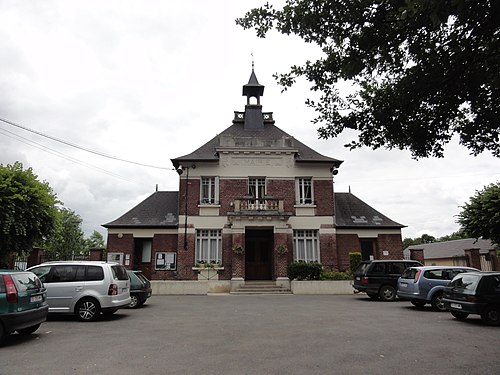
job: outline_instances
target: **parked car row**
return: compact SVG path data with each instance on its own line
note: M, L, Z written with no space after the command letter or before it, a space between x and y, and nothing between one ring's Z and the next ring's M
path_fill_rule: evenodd
M457 266L422 266L419 262L409 261L387 260L363 261L354 274L353 286L356 292L365 292L371 299L380 299L384 301L392 301L397 297L410 301L415 307L422 307L429 303L436 311L450 311L455 318L462 320L466 319L470 314L480 315L483 322L489 325L500 326L500 272L482 272L474 268Z
M17 331L20 334L29 334L35 332L42 322L46 320L48 314L73 314L81 321L94 321L101 315L113 314L119 309L128 307L135 308L142 306L152 294L150 281L139 271L127 271L121 264L110 262L82 261L66 261L62 262L48 262L30 268L25 271L0 270L0 344L7 335Z

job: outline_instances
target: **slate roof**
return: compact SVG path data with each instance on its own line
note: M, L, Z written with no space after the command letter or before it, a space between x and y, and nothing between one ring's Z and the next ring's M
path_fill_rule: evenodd
M337 228L403 228L405 226L390 219L355 196L351 193L335 193L335 220Z
M109 223L102 225L107 228L127 227L132 228L149 228L176 227L178 224L178 202L179 196L178 192L171 192L161 191L154 193L129 211L117 219ZM335 193L335 212L336 224L338 228L402 228L404 226L391 220L362 201L350 193Z
M410 249L424 249L424 259L434 259L451 258L457 256L465 256L464 250L471 249L475 249L479 248L480 253L487 253L496 247L494 245L490 240L469 238L470 239L465 239L449 241L415 245L411 245L404 250L405 254L409 254Z
M244 129L244 123L235 123L227 128L221 133L191 153L171 160L175 168L183 162L208 161L216 161L220 160L216 149L220 149L220 144L219 140L222 138L254 138L274 140L279 139L292 139L291 145L287 147L291 150L296 150L297 153L295 158L296 162L313 162L328 163L338 167L343 161L322 155L294 138L278 127L271 123L265 123L264 130Z
M106 228L124 227L135 228L146 227L150 228L171 227L177 227L178 223L178 209L179 193L171 191L159 191L154 193L129 211L115 220L102 226Z

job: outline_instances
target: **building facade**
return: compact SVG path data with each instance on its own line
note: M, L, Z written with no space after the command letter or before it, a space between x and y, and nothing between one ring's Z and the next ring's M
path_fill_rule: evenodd
M170 160L179 174L179 192L157 192L116 220L104 225L108 230L108 255L131 268L142 269L152 280L191 280L212 279L240 281L253 280L287 280L287 267L293 261L320 262L326 270L344 271L349 268L349 252L361 252L364 259L403 259L401 225L391 220L350 193L334 193L334 179L342 161L322 155L302 143L275 125L272 112L263 112L260 101L265 87L260 85L252 68L249 83L243 86L243 94L247 99L244 112L235 112L231 126L193 152Z

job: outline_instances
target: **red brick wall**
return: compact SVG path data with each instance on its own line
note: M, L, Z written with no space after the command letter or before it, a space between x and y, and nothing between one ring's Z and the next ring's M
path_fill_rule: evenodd
M413 260L419 261L420 263L425 264L424 251L423 249L410 249L410 259Z
M316 215L321 216L334 216L333 193L333 185L332 181L324 180L314 180L314 198L316 205Z
M282 277L288 277L288 264L293 261L293 238L292 234L280 233L274 233L273 259L273 267L274 265L273 274L273 278ZM288 247L288 252L284 254L278 254L275 250L277 246L282 244L284 244Z
M267 194L274 197L284 200L284 210L288 212L294 212L295 198L295 180L278 180L269 179L267 182Z
M326 271L338 271L338 256L337 252L336 239L334 234L330 233L331 234L320 234L320 257L321 257L320 261Z
M134 250L134 238L132 234L123 234L122 238L119 238L117 234L108 234L107 248L107 252L120 252L125 254L129 254L130 258L130 265L126 268L131 269L133 268Z
M338 234L336 239L337 241L338 265L338 271L345 271L349 269L349 252L361 252L360 244L358 236L355 234Z
M375 259L404 259L403 252L401 234L379 234L377 240L377 245L378 251L376 255L375 254ZM383 255L383 251L388 251L389 253L387 256Z
M219 183L219 198L221 206L220 213L221 216L225 216L229 212L233 212L235 208L230 205L236 199L238 199L248 194L248 183L246 179L231 179L229 180L221 179Z
M189 216L199 216L199 210L198 206L200 198L200 183L201 183L199 178L189 178L188 183L188 187L187 191L188 197L188 203L187 207ZM186 179L181 179L179 189L179 215L185 215L186 203L185 199L186 195Z
M232 253L232 277L238 277L245 278L245 254L236 254ZM239 245L245 248L245 235L241 233L237 233L232 235L232 245Z

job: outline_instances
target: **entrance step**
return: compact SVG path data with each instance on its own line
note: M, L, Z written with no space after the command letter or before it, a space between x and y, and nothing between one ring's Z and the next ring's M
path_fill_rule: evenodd
M245 283L246 284L231 292L231 294L236 295L243 295L268 294L281 295L292 294L291 290L285 287L276 285L275 281L246 281Z

